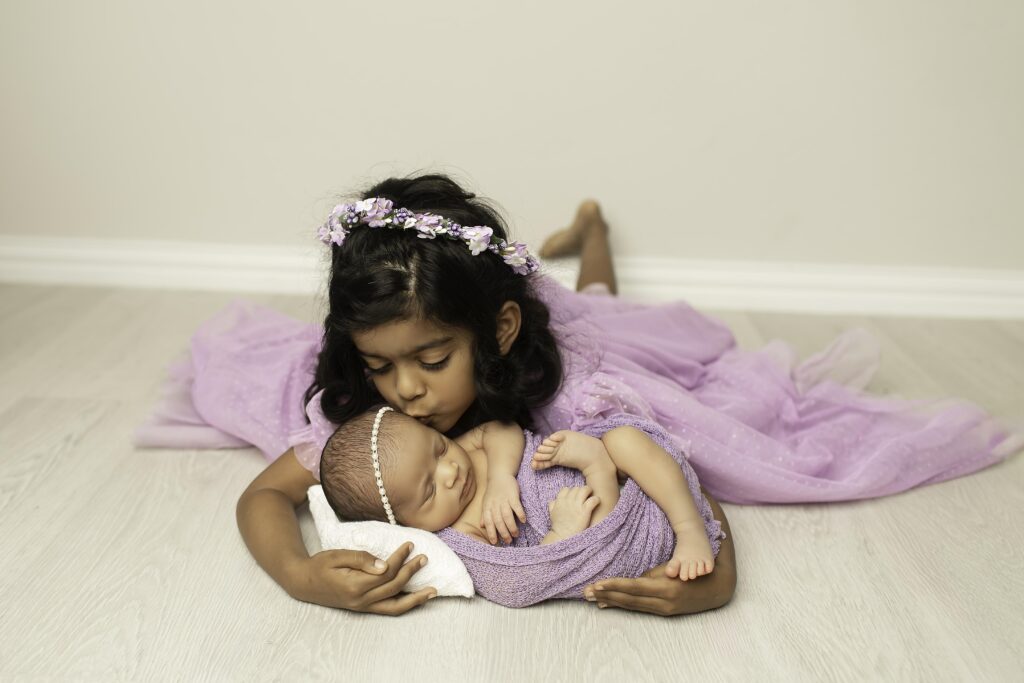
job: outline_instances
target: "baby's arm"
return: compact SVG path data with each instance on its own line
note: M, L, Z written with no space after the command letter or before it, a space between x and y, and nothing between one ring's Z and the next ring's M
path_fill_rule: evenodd
M589 486L568 488L563 487L555 499L549 502L548 509L550 520L550 529L541 541L540 545L555 543L579 533L589 527L594 509L598 506L598 501Z
M590 526L595 525L609 515L619 500L618 471L602 441L593 437L577 432L565 430L555 433L544 439L534 456L531 465L536 471L555 465L577 469L585 476L587 484L598 499L599 503L590 520Z
M482 503L483 510L480 525L491 544L496 544L499 536L507 543L511 543L513 537L518 536L517 516L522 524L526 522L526 514L522 507L516 476L519 470L525 446L525 439L522 429L513 423L493 421L479 425L474 444L485 452L487 463L487 485Z
M656 444L642 431L634 427L624 426L607 431L601 439L616 467L635 480L644 492L665 512L677 538L676 548L666 570L667 575L685 580L710 573L714 566L714 560L703 519L697 509L690 492L688 483L680 467L667 452Z

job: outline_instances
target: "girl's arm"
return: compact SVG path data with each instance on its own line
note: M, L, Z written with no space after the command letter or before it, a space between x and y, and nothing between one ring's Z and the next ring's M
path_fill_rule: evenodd
M712 508L715 519L719 520L726 535L722 540L713 572L685 582L665 576L665 564L651 569L638 579L618 578L601 580L586 587L584 593L585 597L599 606L615 607L665 616L695 613L718 608L728 603L733 597L737 581L733 535L727 519L720 505L702 488L702 492Z
M416 593L399 595L403 588L425 558L419 556L405 564L413 545L406 544L388 558L384 568L374 564L378 559L366 552L347 550L327 550L310 557L303 542L295 509L306 500L306 490L318 482L298 461L290 448L255 478L238 500L236 514L239 531L256 562L294 598L327 606L388 615L402 614L437 594L431 586Z

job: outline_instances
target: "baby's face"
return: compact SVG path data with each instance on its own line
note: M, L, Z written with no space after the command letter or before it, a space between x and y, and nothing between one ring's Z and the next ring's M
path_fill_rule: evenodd
M452 525L461 515L476 493L476 479L469 456L462 447L436 430L410 419L393 420L392 424L381 427L393 430L393 438L398 444L398 453L389 455L397 460L397 466L385 476L385 484L389 500L400 524L430 531L437 531Z

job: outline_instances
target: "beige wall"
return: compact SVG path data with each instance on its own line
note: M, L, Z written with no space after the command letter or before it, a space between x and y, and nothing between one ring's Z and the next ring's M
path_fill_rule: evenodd
M592 195L604 202L623 255L1024 269L1024 3L1012 0L823 3L812 0L600 3L364 2L47 2L8 0L0 6L0 141L0 234L304 244L336 194L388 173L427 167L456 172L505 207L518 237L534 242L570 216L578 199Z

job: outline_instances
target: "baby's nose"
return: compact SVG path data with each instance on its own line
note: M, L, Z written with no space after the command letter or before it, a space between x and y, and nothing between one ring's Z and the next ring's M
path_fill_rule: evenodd
M458 463L452 461L451 464L452 465L449 485L454 486L455 482L458 480L460 471Z

